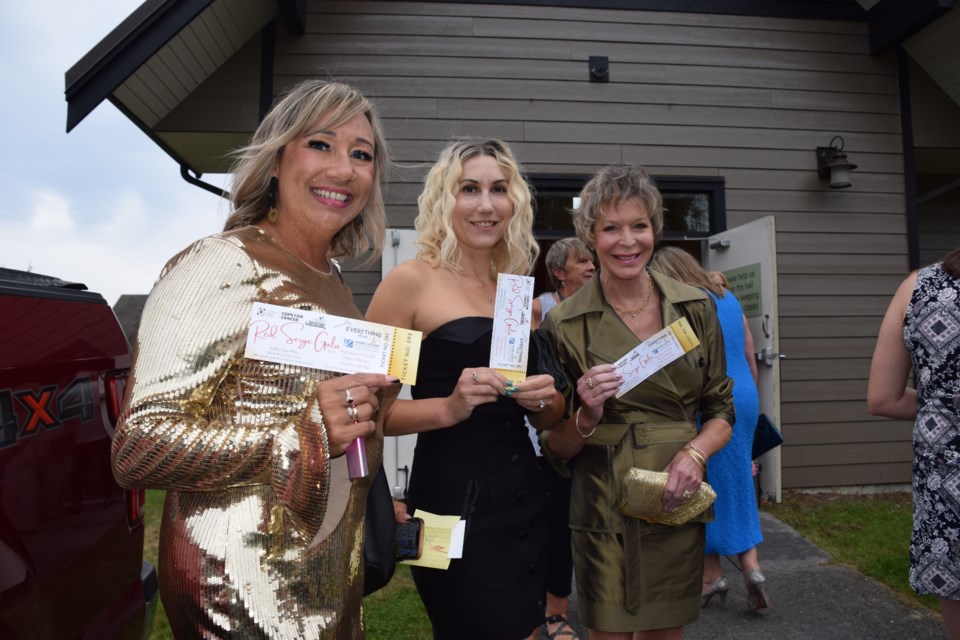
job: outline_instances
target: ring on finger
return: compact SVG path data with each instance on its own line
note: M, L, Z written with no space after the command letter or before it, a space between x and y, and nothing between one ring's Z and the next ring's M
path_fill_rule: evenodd
M539 407L539 409L542 410L544 409L546 405L543 399L541 399L538 401Z
M359 421L359 413L358 409L354 406L351 405L347 407L347 414L350 419L355 423Z
M596 385L592 379L592 377L587 377L589 378L586 378L585 382L588 387L588 388L593 389L597 386Z
M476 371L473 371L471 374L471 378L474 382L475 383L479 384L478 381L478 375Z
M682 494L683 499L685 500L689 500L694 494L689 490L684 490Z
M351 393L349 388L345 390L346 402L348 406L353 406L354 402L354 399Z

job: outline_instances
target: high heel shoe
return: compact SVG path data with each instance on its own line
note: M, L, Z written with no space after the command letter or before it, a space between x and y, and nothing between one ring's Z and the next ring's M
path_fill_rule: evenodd
M747 578L747 585L748 596L747 601L748 609L752 611L770 607L770 601L766 589L766 580L759 568L754 568L749 571Z
M714 595L719 595L721 605L724 605L730 587L729 582L725 576L721 575L705 590L701 593L702 603L702 608L708 607L707 606Z

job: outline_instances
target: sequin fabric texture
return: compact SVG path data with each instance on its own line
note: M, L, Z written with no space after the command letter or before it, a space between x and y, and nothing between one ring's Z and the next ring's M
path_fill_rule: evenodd
M952 278L937 264L920 270L904 322L903 336L906 347L911 356L917 388L918 411L913 432L914 455L913 470L914 520L910 549L910 584L917 592L956 600L960 598L960 464L960 279Z
M123 419L113 443L114 474L123 486L166 490L159 553L160 595L176 638L289 639L363 638L362 585L362 552L364 504L372 477L350 482L343 457L330 459L314 392L319 382L339 374L243 358L252 303L256 301L360 318L348 288L335 276L316 271L289 253L259 228L248 227L200 240L169 261L151 293L142 316ZM376 435L366 438L369 468L381 464L382 424Z

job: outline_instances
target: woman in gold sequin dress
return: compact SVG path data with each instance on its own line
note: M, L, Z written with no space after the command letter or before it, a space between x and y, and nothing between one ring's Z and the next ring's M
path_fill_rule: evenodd
M232 212L222 233L198 241L167 262L144 308L124 414L112 448L114 472L122 486L167 490L158 554L161 597L176 638L363 639L363 515L371 477L350 481L343 452L356 437L365 437L369 468L379 466L382 449L381 415L398 390L395 379L379 374L341 374L244 358L245 342L254 301L357 318L361 317L332 257L355 256L371 247L378 256L385 226L381 182L387 158L379 121L370 103L350 86L310 80L294 87L269 113L240 155L235 170Z

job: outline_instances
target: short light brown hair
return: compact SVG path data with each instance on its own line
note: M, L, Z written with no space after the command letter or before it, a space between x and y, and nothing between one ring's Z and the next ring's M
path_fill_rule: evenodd
M557 241L551 246L546 255L545 260L546 269L553 287L558 287L559 283L553 272L557 269L565 269L567 261L572 255L574 258L589 257L593 259L592 253L589 248L583 241L576 237L567 237Z
M574 211L574 226L578 237L593 250L596 246L596 224L602 215L605 207L618 205L629 200L635 200L649 215L654 234L655 242L659 241L663 227L663 198L653 179L643 167L636 165L611 165L601 169L589 180L580 193L580 205Z

